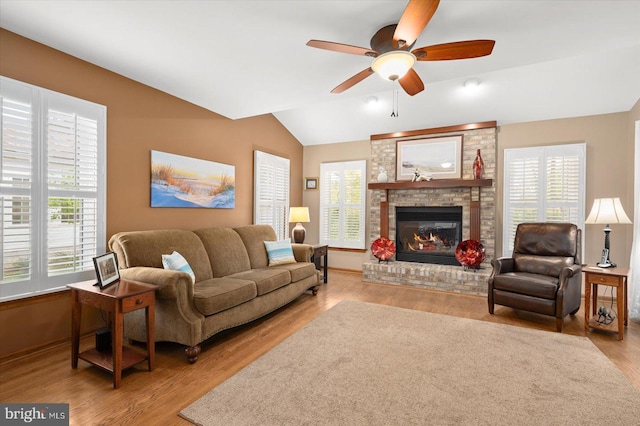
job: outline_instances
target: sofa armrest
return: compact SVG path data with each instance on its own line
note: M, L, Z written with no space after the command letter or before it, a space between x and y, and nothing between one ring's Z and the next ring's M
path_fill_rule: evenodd
M121 277L127 279L144 282L157 285L159 288L156 293L157 299L175 300L180 310L184 312L198 312L193 304L194 288L194 284L189 274L179 271L150 267L133 267L120 270Z
M311 258L313 254L313 248L311 244L291 243L295 259L298 262L311 262Z

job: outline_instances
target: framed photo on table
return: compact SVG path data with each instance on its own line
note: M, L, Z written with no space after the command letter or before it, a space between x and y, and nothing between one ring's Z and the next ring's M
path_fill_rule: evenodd
M98 281L96 285L103 288L120 280L120 276L116 257L112 251L107 253L93 258L94 265Z
M411 180L416 172L434 179L443 178L462 178L462 155L463 135L450 136L396 141L396 157L397 165L396 180Z

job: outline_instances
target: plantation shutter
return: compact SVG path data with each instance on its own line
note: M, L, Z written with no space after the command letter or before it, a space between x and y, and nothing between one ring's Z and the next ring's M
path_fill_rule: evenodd
M0 300L19 297L61 288L68 283L96 278L92 259L105 251L106 197L106 107L1 77L2 136L0 197L2 206Z
M254 155L254 224L270 224L274 229L279 240L287 238L290 183L290 160L270 154L255 150Z
M585 161L586 145L582 143L576 144L514 149L505 149L504 171L503 256L512 255L516 228L519 223L530 222L570 222L582 229L584 224Z
M10 84L3 80L0 100L2 109L1 113L2 133L0 199L0 206L2 210L2 219L0 236L2 237L0 279L0 295L32 291L31 279L34 263L32 236L35 235L32 223L33 211L33 192L38 190L34 187L33 164L36 162L33 137L35 132L33 104L36 96L29 88Z
M366 193L366 160L329 163L321 163L320 170L320 242L333 247L364 249L365 243L364 233L365 229Z
M83 117L75 113L67 113L49 108L47 128L48 148L47 152L48 172L48 263L48 276L93 269L93 257L97 256L98 214L98 120Z

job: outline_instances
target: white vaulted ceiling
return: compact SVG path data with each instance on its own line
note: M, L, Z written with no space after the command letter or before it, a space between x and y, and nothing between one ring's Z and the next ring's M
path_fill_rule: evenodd
M379 28L398 22L407 1L59 1L0 0L0 26L6 29L234 119L272 113L304 145L363 140L374 134L494 120L499 124L627 111L640 99L640 1L443 1L414 47L471 39L496 39L492 56L468 60L416 63L415 69L425 83L425 90L411 98L400 90L397 119L391 117L392 84L374 75L341 94L329 93L335 86L370 65L370 58L310 48L305 45L310 38L368 47L370 38ZM463 91L463 82L472 77L482 82L477 91L470 93ZM368 106L365 101L373 95L379 99L377 107Z

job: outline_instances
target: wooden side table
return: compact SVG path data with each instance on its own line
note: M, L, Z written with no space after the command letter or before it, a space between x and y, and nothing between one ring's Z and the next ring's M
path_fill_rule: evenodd
M581 269L585 276L585 331L589 332L589 328L597 329L618 334L618 340L624 340L624 326L628 325L627 283L627 277L630 269L621 267L611 268L601 268L592 266L588 266ZM617 318L609 324L597 323L598 314L597 313L598 285L616 287Z
M154 285L140 282L122 279L118 282L102 289L94 285L95 281L87 281L67 285L71 290L73 304L72 309L72 368L76 369L80 358L114 374L113 387L118 388L121 382L122 370L129 368L147 359L149 371L153 370L155 354L154 329L155 307L155 291L158 287ZM81 315L83 303L108 312L110 317L112 342L111 351L99 351L95 348L79 353ZM131 348L123 347L123 336L124 314L145 307L147 334L147 353L145 354Z
M312 256L312 260L315 264L317 270L321 270L322 267L323 275L323 280L326 285L328 281L328 245L324 244L316 244L312 245L314 252Z

